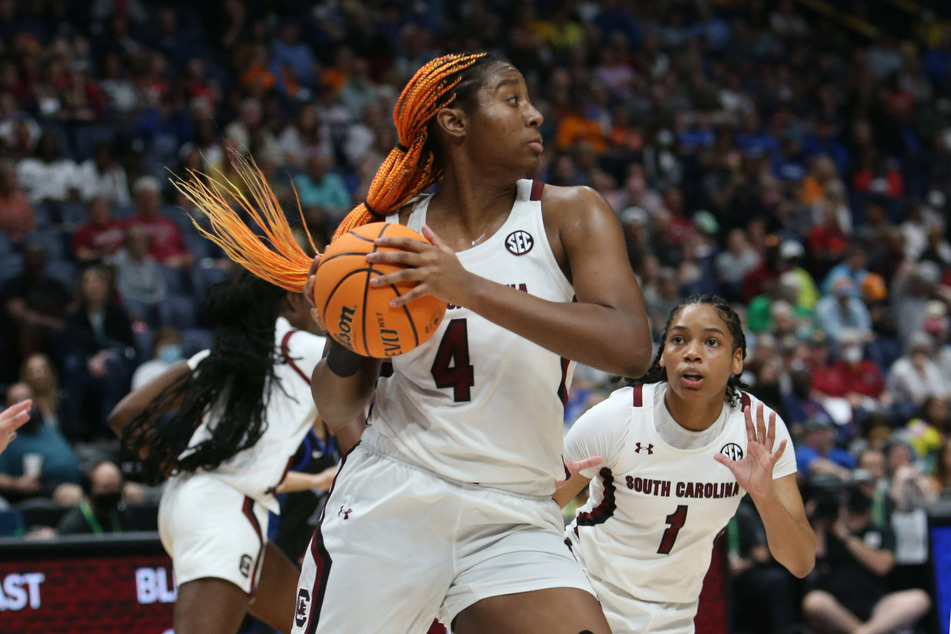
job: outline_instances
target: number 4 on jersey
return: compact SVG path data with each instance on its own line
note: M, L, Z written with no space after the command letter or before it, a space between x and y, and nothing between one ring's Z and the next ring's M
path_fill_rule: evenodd
M440 388L452 388L455 402L471 401L471 393L470 389L474 384L474 368L470 364L467 325L466 319L453 319L449 323L437 350L431 369L431 373L435 381L436 386Z

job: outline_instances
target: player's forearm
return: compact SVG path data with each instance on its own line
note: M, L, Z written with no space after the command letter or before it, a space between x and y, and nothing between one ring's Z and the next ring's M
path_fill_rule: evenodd
M321 417L331 430L340 430L362 415L372 396L377 378L379 374L380 360L365 359L360 370L351 376L341 377L330 370L325 357L315 368L311 380L312 394Z
M475 284L466 307L499 325L565 358L608 372L631 377L642 376L651 361L652 345L646 312L581 302L553 302L542 299L508 286L480 278Z
M766 532L768 548L773 558L798 578L804 578L815 566L816 537L809 523L796 519L786 508L776 494L758 500L754 498L754 503L762 519Z

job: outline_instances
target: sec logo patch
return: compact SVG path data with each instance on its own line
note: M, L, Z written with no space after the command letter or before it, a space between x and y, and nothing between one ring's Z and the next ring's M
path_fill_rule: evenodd
M728 443L721 448L720 453L735 461L741 460L744 454L742 449L737 443Z
M527 232L522 230L518 230L511 233L506 237L505 242L506 249L514 255L519 256L524 255L530 252L534 245L534 238Z

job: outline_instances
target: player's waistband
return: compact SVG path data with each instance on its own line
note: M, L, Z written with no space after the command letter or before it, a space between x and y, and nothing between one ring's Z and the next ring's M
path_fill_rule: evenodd
M385 459L392 460L411 468L459 487L475 491L487 491L515 497L522 500L539 501L552 501L551 496L530 494L492 486L458 480L437 472L414 461L397 447L392 439L381 433L371 425L364 430L361 436L359 446L371 453Z

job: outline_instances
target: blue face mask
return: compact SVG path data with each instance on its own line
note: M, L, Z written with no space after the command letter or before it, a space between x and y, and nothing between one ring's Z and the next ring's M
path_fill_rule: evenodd
M181 346L174 344L161 346L157 351L157 357L164 362L171 364L181 360L183 355Z

